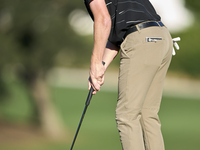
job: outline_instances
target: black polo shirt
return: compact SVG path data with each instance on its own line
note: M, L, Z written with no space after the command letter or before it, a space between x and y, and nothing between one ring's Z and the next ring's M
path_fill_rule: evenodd
M156 12L149 0L105 0L110 16L111 16L112 24L110 35L108 40L114 44L119 47L123 40L123 37L127 30L128 29L132 26L133 26L142 22L149 21L160 21L161 18L160 17ZM89 13L93 20L93 15L90 9L89 4L92 0L84 0L86 7Z

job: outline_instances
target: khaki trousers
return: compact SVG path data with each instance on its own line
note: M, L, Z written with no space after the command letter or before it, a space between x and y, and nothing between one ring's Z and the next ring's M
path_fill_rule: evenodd
M160 106L161 101L164 82L165 77L169 66L171 61L172 53L172 49L173 45L171 37L166 27L149 27L132 33L127 36L121 45L120 62L119 79L118 88L118 99L116 111L116 119L122 145L124 150L164 150L164 144L162 135L161 130L161 124L159 120L158 113ZM146 42L146 37L158 37L163 39L155 41Z

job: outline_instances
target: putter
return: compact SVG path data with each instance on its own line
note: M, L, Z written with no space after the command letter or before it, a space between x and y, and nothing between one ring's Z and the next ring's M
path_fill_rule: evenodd
M74 145L79 131L84 117L88 106L89 106L91 99L93 94L92 94L94 90L92 86L91 87L87 97L85 104L85 107L82 114L81 119L78 126L77 130L72 143L70 150L72 150ZM103 65L105 65L105 62L102 62Z

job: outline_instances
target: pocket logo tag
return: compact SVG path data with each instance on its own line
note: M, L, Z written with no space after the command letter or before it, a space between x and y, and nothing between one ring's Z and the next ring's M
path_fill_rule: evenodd
M163 37L146 37L146 42L155 42L163 39L161 38Z

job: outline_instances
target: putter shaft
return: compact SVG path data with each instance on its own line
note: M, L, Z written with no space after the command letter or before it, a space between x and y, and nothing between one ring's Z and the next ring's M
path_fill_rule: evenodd
M85 114L88 106L90 103L92 96L93 91L94 91L93 87L91 87L89 92L88 95L87 99L85 103L85 107L83 111L82 116L77 129L73 142L71 146L70 150L72 150L75 142L80 128Z

